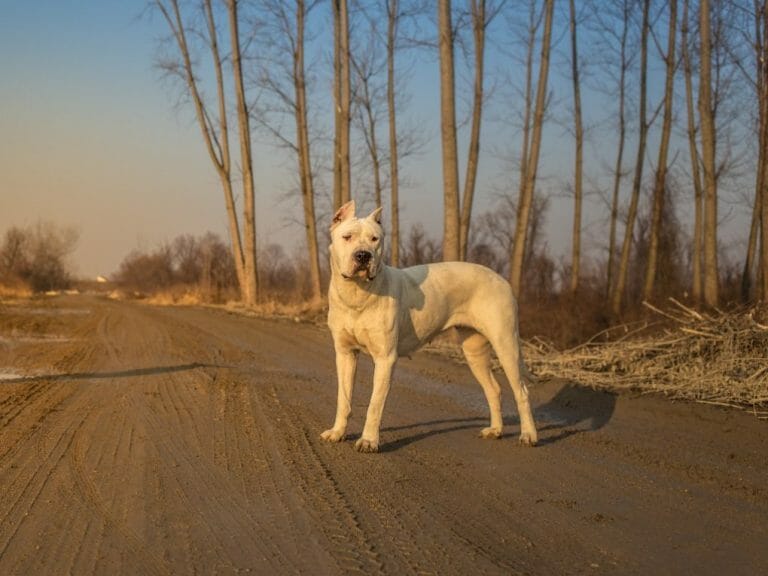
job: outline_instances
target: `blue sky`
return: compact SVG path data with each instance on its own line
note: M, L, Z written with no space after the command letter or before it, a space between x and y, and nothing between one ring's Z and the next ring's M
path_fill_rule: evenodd
M141 245L150 247L179 233L223 229L219 198L208 192L215 191L214 179L188 118L174 110L153 69L154 39L160 32L145 19L138 18L141 12L139 2L103 1L84 3L3 1L0 22L0 220L0 231L12 225L27 225L42 219L79 228L81 237L74 259L77 272L86 276L111 273L130 250Z
M175 107L176 96L154 67L158 39L166 33L160 18L142 17L144 3L109 0L83 2L0 0L0 234L13 225L29 225L41 219L78 227L81 239L73 259L77 273L85 277L113 273L125 255L135 248L149 249L182 233L198 234L210 230L227 235L222 194L189 107ZM410 184L401 197L405 224L421 221L436 238L441 233L442 207L438 110L437 61L424 53L418 59L406 88L412 97L404 118L418 118L429 139L422 153L406 162L401 171ZM287 223L299 217L298 201L281 201L292 182L293 161L271 146L256 145L258 242L278 241L291 253L293 238L301 235L301 228ZM491 205L495 193L517 178L509 175L508 162L498 158L498 150L515 151L519 138L505 118L507 107L490 105L483 129L484 136L477 213ZM572 140L562 127L550 125L545 133L540 190L562 190L570 172ZM547 241L554 255L568 253L570 233L570 199L554 197L548 218ZM604 242L602 210L592 201L587 206L585 239L589 248ZM489 49L488 80L500 86L496 98L510 98L509 81L497 72L505 57ZM567 106L570 95L561 70L553 67L552 80L556 98ZM587 149L588 174L603 169L593 152L606 147L598 132ZM329 98L330 87L321 76L312 99L321 110ZM597 113L605 103L587 92L584 105ZM462 139L459 154L467 154Z

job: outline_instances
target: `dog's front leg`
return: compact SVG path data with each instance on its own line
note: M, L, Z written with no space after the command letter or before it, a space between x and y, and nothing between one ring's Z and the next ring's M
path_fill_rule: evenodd
M379 436L382 414L390 386L391 377L396 359L396 355L394 352L389 355L374 357L374 380L372 393L362 437L356 442L355 447L359 452L378 452L379 446Z
M351 400L353 389L356 370L358 352L353 350L337 350L336 355L336 362L338 381L338 389L337 408L335 420L333 428L325 431L321 434L321 438L327 441L338 442L344 438L348 420L351 410Z

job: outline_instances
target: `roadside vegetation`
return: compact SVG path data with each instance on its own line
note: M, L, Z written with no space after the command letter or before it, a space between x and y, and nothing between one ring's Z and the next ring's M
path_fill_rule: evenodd
M79 236L77 229L46 221L40 221L35 224L25 227L14 226L5 231L0 242L0 297L23 296L55 290L67 289L72 285L73 279L69 257L76 247Z

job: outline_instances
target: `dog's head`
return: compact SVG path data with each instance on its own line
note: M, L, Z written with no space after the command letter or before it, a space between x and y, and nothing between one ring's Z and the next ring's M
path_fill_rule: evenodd
M334 216L331 226L331 242L330 253L333 267L339 272L344 279L372 281L378 273L381 265L383 229L381 225L381 206L364 218L356 218L354 201L350 201L341 207Z

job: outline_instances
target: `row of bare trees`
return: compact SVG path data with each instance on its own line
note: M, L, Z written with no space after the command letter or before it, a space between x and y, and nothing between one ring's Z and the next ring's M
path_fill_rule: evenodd
M657 296L660 263L665 261L664 229L676 221L674 205L692 215L690 291L694 300L711 307L719 303L718 229L723 183L735 173L735 141L742 141L740 153L754 156L754 161L740 163L741 172L754 170L754 188L749 195L752 217L742 277L743 299L768 299L768 249L761 249L768 237L768 49L768 0L526 0L526 10L503 0L440 0L436 3L408 0L347 1L341 0L153 0L171 35L160 60L162 70L178 79L194 109L205 145L222 184L237 277L245 304L254 304L259 294L255 223L254 133L265 134L292 155L301 199L311 299L322 297L318 227L325 160L332 178L330 209L352 198L352 184L366 172L376 204L390 200L391 263L402 264L400 229L401 161L419 147L414 128L403 123L408 66L416 52L439 68L443 200L442 260L472 259L473 209L476 200L489 98L489 58L497 67L501 55L521 63L512 69L519 99L497 103L502 116L519 118L512 145L517 157L501 202L514 207L505 270L516 294L521 292L536 221L536 208L549 191L542 190L539 164L559 108L568 108L570 119L561 122L574 137L573 172L566 177L573 202L572 242L567 289L575 295L583 288L585 201L607 205L603 290L612 313L618 316L625 306L639 240L643 237L642 299ZM470 85L458 89L470 95L466 122L457 111L457 60L469 71ZM552 71L553 60L567 62L569 90L560 90ZM229 144L231 122L236 123L239 154L236 160ZM638 230L640 206L650 204L646 233ZM323 74L333 86L325 98L307 98L323 85ZM609 134L610 146L601 146L590 136ZM749 86L750 95L736 97L742 86ZM680 190L676 203L670 200L671 189ZM333 137L323 120L332 117ZM323 101L335 112L323 115ZM465 140L467 148L463 158L458 145ZM597 157L584 161L591 148ZM323 31L330 20L333 34ZM236 199L242 196L240 217Z
M212 301L220 300L239 284L233 253L218 235L209 232L201 236L181 235L169 243L163 244L151 250L135 250L125 256L114 276L113 280L124 288L147 294L156 292L177 286L194 287L203 297Z

